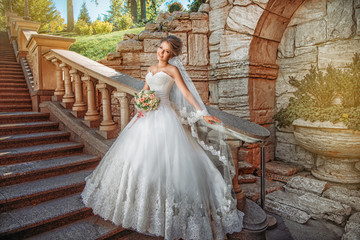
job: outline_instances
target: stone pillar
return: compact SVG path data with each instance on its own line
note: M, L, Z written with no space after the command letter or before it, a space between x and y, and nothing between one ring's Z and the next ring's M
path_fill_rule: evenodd
M120 125L122 131L126 126L130 120L129 101L129 94L123 92L118 91L114 93L114 95L118 100L120 104Z
M116 133L113 131L116 130L116 125L112 118L111 107L111 103L110 92L107 84L103 83L100 83L96 85L96 90L97 88L101 92L102 100L103 115L103 119L100 124L99 132L98 133L102 135L104 138L108 139L116 137Z
M94 84L90 77L91 76L85 75L81 77L81 80L85 82L87 87L87 104L88 108L86 114L85 112L84 120L84 124L91 128L98 127L100 123L100 116L97 110L96 105L95 89Z
M236 195L237 201L237 205L238 209L242 211L244 209L246 202L245 195L242 190L241 186L239 184L238 175L239 177L238 170L238 160L239 162L238 155L239 149L242 145L242 142L238 140L228 140L227 142L230 148L232 156L234 163L235 171L235 175L233 179L233 185L234 191Z
M65 64L63 63L59 66L63 69L64 77L65 93L62 100L62 103L61 103L64 108L70 108L73 106L75 99L72 88L71 78L69 72L69 67Z
M52 101L61 101L64 94L65 94L64 83L63 79L62 78L62 71L60 67L60 61L56 59L52 59L51 61L56 67L56 88L54 94L53 98L52 96Z
M86 110L86 105L83 100L83 94L82 83L80 77L81 76L77 73L78 71L74 69L70 70L70 72L75 83L74 85L75 87L75 102L72 108L72 113L75 117L80 118L84 117Z

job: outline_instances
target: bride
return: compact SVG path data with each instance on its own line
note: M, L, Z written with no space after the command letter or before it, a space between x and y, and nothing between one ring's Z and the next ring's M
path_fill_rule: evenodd
M86 178L86 186L82 193L82 198L85 205L92 208L94 213L125 228L130 228L142 233L154 236L162 236L167 240L176 239L224 239L226 233L240 232L242 228L243 213L236 209L236 199L233 195L231 181L231 174L223 174L224 170L231 168L231 160L226 158L213 148L200 139L196 129L196 122L202 118L210 124L219 124L220 119L209 115L191 80L177 57L181 51L182 44L179 38L171 35L161 41L157 53L158 64L148 68L145 84L143 90L154 90L156 95L161 99L157 110L137 114L120 134L93 173ZM208 150L219 159L213 161L207 154ZM186 122L190 127L190 131L181 124ZM171 102L169 96L173 97Z

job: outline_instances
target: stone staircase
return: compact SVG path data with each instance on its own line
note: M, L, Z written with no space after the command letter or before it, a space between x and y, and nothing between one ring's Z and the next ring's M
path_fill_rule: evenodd
M70 140L70 133L59 130L59 123L50 121L48 113L32 112L32 106L28 88L20 64L16 62L14 53L5 33L0 33L0 102L0 239L102 239L118 239L136 233L111 224L92 214L92 210L84 206L81 200L80 195L85 184L84 178L89 175L99 162L101 158L84 153L82 144Z

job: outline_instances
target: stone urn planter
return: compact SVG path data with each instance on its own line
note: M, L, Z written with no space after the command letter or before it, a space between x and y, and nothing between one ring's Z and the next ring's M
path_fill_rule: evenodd
M360 183L360 131L349 130L346 126L341 123L334 124L329 122L315 122L305 121L301 119L298 119L293 122L295 139L296 139L300 146L313 153L317 154L317 158L314 166L311 172L316 177L320 179L338 183L353 184Z

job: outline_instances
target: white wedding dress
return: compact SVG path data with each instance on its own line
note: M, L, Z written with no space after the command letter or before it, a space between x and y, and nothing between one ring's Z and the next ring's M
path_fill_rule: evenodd
M130 228L142 233L157 236L162 236L166 239L223 239L226 233L240 232L242 228L243 213L237 210L235 201L228 189L225 182L220 173L203 150L185 129L180 122L175 112L171 107L169 99L169 93L174 81L171 77L164 72L153 74L149 72L145 78L150 87L161 99L159 108L154 111L147 112L141 117L135 116L121 133L92 174L86 178L86 185L82 195L83 201L87 207L91 207L96 214L125 228Z

